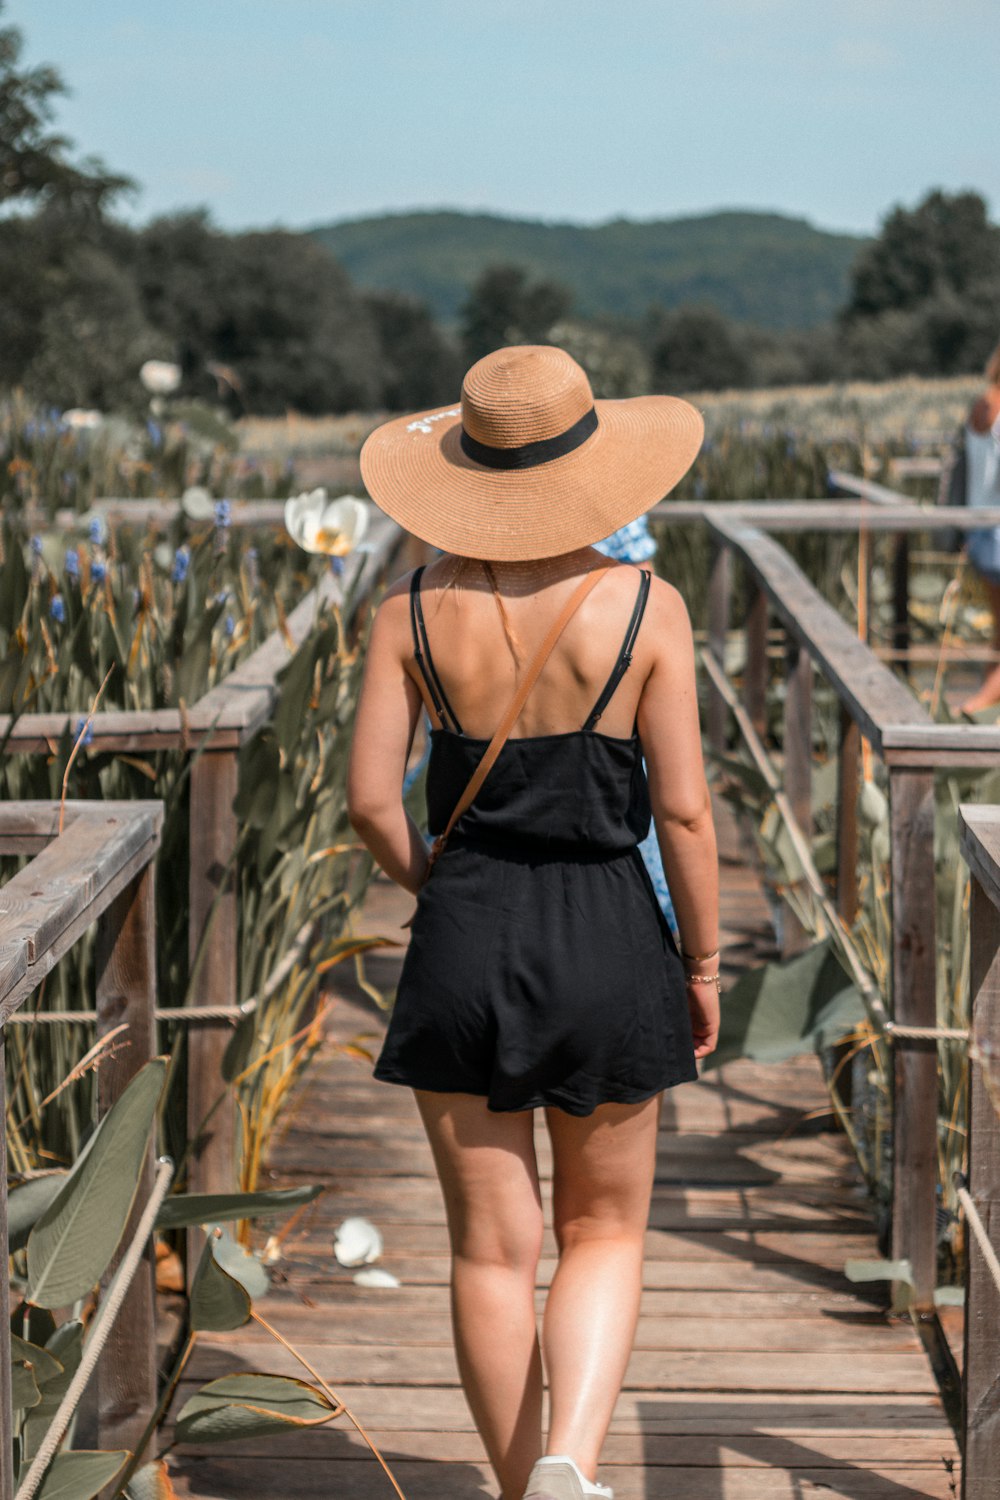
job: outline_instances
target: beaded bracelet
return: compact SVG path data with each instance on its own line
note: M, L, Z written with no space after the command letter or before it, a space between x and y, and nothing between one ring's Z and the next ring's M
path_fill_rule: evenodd
M714 983L721 992L721 977L719 974L711 975L696 975L688 974L685 981L689 984L703 984Z

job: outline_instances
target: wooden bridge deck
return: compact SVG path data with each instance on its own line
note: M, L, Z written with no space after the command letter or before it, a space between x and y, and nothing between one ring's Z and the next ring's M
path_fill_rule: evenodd
M810 1496L913 1500L958 1494L958 1455L924 1351L908 1321L887 1319L880 1288L855 1288L842 1275L847 1256L876 1256L871 1214L846 1141L831 1129L818 1063L809 1058L768 1066L739 1061L666 1094L647 1249L646 1277L636 1346L602 1459L601 1477L621 1500L801 1500ZM309 1359L372 1434L409 1500L496 1497L497 1491L459 1385L450 1339L447 1241L439 1189L410 1091L371 1080L370 1066L331 1047L313 1065L271 1157L273 1182L323 1181L328 1189L290 1234L272 1293L257 1307ZM393 1491L356 1431L342 1418L324 1428L251 1443L177 1448L170 1461L178 1496L274 1500L374 1500ZM728 808L719 803L724 945L734 967L769 953L771 923L756 872L742 859ZM174 1404L207 1379L239 1369L302 1374L287 1353L252 1323L233 1335L201 1337ZM331 1254L336 1225L349 1213L371 1217L386 1237L381 1264L401 1278L400 1289L362 1289ZM384 1027L381 1013L361 994L337 1002L330 1043ZM393 933L410 905L381 881L371 891L363 927ZM535 1126L547 1205L550 1152L540 1111ZM368 967L377 985L390 988L397 959L380 957ZM549 1230L538 1279L540 1305L555 1262Z

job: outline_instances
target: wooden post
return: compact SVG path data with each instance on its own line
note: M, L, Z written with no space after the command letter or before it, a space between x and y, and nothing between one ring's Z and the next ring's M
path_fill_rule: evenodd
M839 729L836 838L837 850L836 894L838 911L847 926L852 926L857 913L858 893L857 874L858 846L857 804L860 786L860 728L842 701L839 707Z
M909 579L909 561L910 539L907 532L899 532L895 539L893 559L893 648L904 653L901 662L905 675L909 677L910 665L909 656L910 634L908 609Z
M234 861L238 830L233 804L237 789L237 758L235 750L208 750L199 755L192 765L190 803L190 909L189 952L191 965L198 964L191 995L191 1004L232 1005L237 1004L237 906ZM237 1187L235 1106L221 1075L222 1058L232 1033L231 1022L195 1023L188 1026L188 1127L190 1138L200 1137L189 1166L188 1191L229 1192ZM189 1251L199 1254L204 1235L192 1230L188 1240ZM196 1269L189 1254L188 1275Z
M725 649L730 611L731 579L731 551L725 543L715 543L709 581L708 600L708 635L709 647L721 667L725 668ZM710 682L706 718L707 736L710 746L719 753L725 750L728 709L724 699Z
M812 835L811 784L812 758L812 664L808 654L795 640L789 638L786 648L786 684L783 733L784 755L784 788L796 820L808 840ZM787 909L783 913L784 927L783 954L788 955L802 950L810 939L791 911Z
M149 863L98 918L96 941L96 994L98 1038L125 1022L124 1047L103 1063L98 1071L98 1109L103 1116L154 1053L156 988L154 864ZM128 1292L94 1373L98 1447L134 1449L155 1407L157 1395L155 1279L155 1252L152 1241L146 1246L143 1263ZM156 1144L153 1140L144 1164L136 1198L123 1238L123 1246L130 1244L153 1187ZM103 1279L102 1288L110 1281L123 1252L117 1253Z
M6 1264L4 1274L0 1280L0 1496L11 1498L14 1494L13 1465L13 1426L10 1345L10 1303ZM6 1129L0 1135L0 1232L6 1262L8 1240ZM5 1049L3 1029L0 1025L0 1119L6 1120L5 1071Z
M934 788L932 771L890 766L891 901L892 921L892 1017L901 1024L932 1028L936 1023L936 980L934 834ZM913 1273L913 1300L918 1309L931 1309L936 1278L937 1092L937 1047L934 1039L898 1039L893 1044L893 1138L892 1259L909 1259Z
M754 592L746 622L746 662L744 676L744 702L754 728L762 740L766 740L767 726L766 697L768 681L767 640L769 609L767 597L762 589L756 588Z
M1000 1298L975 1237L967 1225L966 1296L964 1340L962 1500L994 1500L1000 1466L1000 1389L997 1382L1000 1318ZM970 988L972 1027L978 1044L992 1053L991 1066L996 1070L1000 1056L1000 912L973 873L971 880L970 911ZM981 1064L974 1062L969 1067L968 1152L968 1188L987 1229L994 1250L1000 1255L1000 1120L987 1089Z

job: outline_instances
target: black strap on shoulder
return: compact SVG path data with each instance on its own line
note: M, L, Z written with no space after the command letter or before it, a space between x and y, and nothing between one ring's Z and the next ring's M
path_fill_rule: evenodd
M420 584L425 567L421 566L415 570L411 580L410 593L410 608L415 660L425 683L433 706L444 727L448 727L445 719L450 719L454 731L459 734L463 732L438 676L431 654L422 608Z
M644 569L640 569L640 582L636 600L622 646L612 672L583 727L585 731L593 729L610 702L621 680L631 663L634 645L644 613L650 586L650 573Z

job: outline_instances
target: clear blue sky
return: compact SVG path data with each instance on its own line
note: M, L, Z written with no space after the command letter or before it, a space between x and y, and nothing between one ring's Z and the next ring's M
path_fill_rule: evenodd
M0 22L22 27L30 60L57 64L73 92L59 110L59 124L78 144L144 185L130 218L203 203L222 226L308 225L388 210L447 205L585 223L616 217L669 217L727 206L773 209L806 217L825 227L870 231L894 202L914 203L932 186L977 188L1000 214L1000 2L989 0L465 0L78 0L8 0Z

